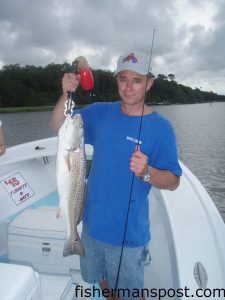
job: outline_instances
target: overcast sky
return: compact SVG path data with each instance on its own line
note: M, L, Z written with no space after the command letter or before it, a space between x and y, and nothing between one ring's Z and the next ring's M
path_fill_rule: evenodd
M0 67L10 64L44 66L50 63L62 63L66 61L71 63L78 55L86 56L92 68L98 68L115 70L117 56L126 51L132 49L140 50L149 54L150 50L153 29L156 28L155 40L151 64L154 75L161 73L166 75L173 73L177 81L186 85L203 90L210 91L225 95L225 0L114 0L0 0Z

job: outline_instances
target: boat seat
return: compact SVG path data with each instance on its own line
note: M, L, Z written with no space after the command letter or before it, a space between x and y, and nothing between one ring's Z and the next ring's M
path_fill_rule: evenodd
M43 274L36 272L29 266L19 265L7 263L0 263L0 295L1 300L28 300L32 299L41 300L75 300L75 287L70 276L66 276Z
M60 276L45 274L40 274L40 278L42 295L42 299L45 300L70 300L74 299L75 295L75 286L72 282L72 278L69 276Z
M40 284L40 279L38 273L34 271L31 267L27 266L12 264L4 263L0 263L0 300L29 300L31 299L42 300Z
M8 258L10 262L20 264L26 264L31 266L40 273L49 274L68 275L72 276L73 273L79 273L80 266L79 261L79 256L74 255L63 257L63 250L66 234L66 223L64 219L56 217L58 209L57 207L46 207L36 209L30 208L26 209L15 218L8 226ZM79 225L79 233L81 230L81 225Z

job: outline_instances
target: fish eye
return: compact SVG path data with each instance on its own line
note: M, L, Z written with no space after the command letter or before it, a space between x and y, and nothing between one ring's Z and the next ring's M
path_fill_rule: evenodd
M79 124L79 127L82 128L83 128L83 124Z

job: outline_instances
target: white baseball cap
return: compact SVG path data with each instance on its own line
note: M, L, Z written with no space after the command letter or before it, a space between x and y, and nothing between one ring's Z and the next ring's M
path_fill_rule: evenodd
M142 75L146 75L150 73L149 66L149 59L147 55L139 51L134 51L136 50L128 52L125 54L120 56L117 62L117 68L115 74L114 72L114 76L118 74L120 72L124 70L130 70L138 73Z

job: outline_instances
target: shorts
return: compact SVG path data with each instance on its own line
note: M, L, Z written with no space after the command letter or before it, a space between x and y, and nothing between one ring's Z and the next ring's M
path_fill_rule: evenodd
M84 224L81 239L81 240L85 250L85 255L80 258L81 273L83 280L89 283L100 283L107 279L110 289L115 289L121 252L121 247L110 245L94 239L89 236L87 227ZM122 257L117 289L128 289L132 292L133 289L142 289L144 284L144 266L149 265L151 260L148 248L148 245L140 247L124 247Z

